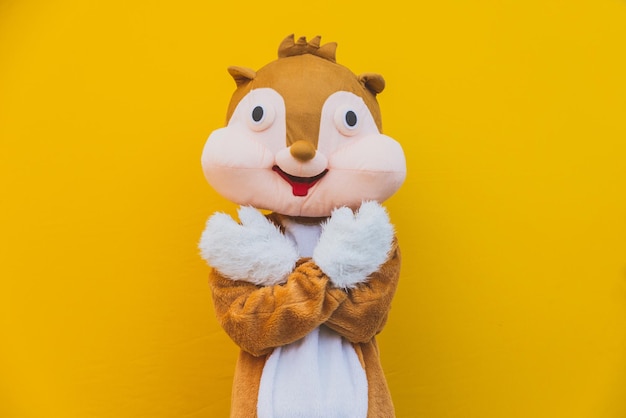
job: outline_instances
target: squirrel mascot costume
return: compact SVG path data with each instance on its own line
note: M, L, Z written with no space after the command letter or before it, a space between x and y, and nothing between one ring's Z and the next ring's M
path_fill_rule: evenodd
M230 417L241 418L393 418L394 409L381 365L375 337L385 325L399 277L400 254L393 227L381 203L398 190L407 175L403 149L394 139L381 133L381 117L376 95L384 89L384 78L372 73L356 75L335 61L336 43L320 44L320 38L295 40L291 34L279 46L278 58L257 71L242 67L227 68L237 86L227 110L227 126L211 133L202 152L202 167L207 180L220 195L240 205L237 222L222 212L209 217L199 245L202 257L211 265L210 284L218 322L241 349L235 370Z

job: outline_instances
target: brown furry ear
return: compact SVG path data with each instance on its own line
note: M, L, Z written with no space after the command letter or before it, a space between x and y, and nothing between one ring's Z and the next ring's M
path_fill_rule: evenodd
M231 75L236 83L237 87L239 87L247 83L252 80L256 77L256 72L250 68L235 66L231 66L227 68L230 75Z
M359 81L369 90L375 95L382 92L385 87L385 81L382 75L374 73L364 73L358 76Z

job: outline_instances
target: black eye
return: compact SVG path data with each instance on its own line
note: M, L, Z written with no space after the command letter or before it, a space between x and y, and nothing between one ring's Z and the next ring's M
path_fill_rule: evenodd
M259 106L256 106L253 110L251 115L254 122L260 122L263 118L264 114L264 110L263 107Z
M356 126L357 122L357 116L355 112L351 110L350 110L346 112L345 117L345 121L347 126L352 128L352 127Z
M266 102L258 102L249 106L245 111L245 112L249 112L246 117L244 112L243 117L245 118L247 126L253 131L260 132L265 130L272 126L277 112L272 104Z

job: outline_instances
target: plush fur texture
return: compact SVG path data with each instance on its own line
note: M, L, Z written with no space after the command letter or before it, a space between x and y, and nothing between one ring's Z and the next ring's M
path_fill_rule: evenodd
M352 288L359 283L366 282L370 274L378 270L385 261L391 248L394 235L394 229L390 222L386 211L377 201L364 202L355 214L347 206L334 210L327 222L323 224L323 230L318 244L313 253L313 259L320 268L327 274L334 285L341 288Z
M241 207L238 211L240 223L235 222L229 215L222 213L216 213L208 220L199 244L202 257L213 267L232 280L242 280L259 285L272 285L284 282L288 274L292 272L299 257L298 253L293 243L283 235L277 227L258 211L251 207Z
M381 366L375 337L385 325L399 278L401 259L397 242L393 240L387 259L379 269L371 274L366 284L358 285L347 292L332 285L327 275L310 259L300 259L284 285L261 287L245 281L235 281L225 277L213 268L209 282L211 287L217 319L234 342L242 349L236 368L233 384L231 418L257 417L257 406L260 382L267 359L274 349L298 341L323 324L351 343L366 373L368 384L367 418L394 417L394 408Z
M295 343L275 348L266 361L260 383L257 411L259 418L309 418L313 417L336 418L367 418L368 388L366 373L352 345L338 334L324 326L320 326Z
M385 325L399 278L400 253L389 218L381 203L399 189L406 175L405 158L400 144L382 133L381 115L375 96L384 89L383 77L372 73L359 76L335 62L335 44L320 45L319 38L294 40L292 35L281 44L278 59L256 71L235 66L228 69L237 85L227 112L228 125L211 133L201 157L206 178L220 195L243 206L239 211L239 223L223 213L210 217L200 242L201 254L213 268L210 281L217 320L241 350L234 377L231 410L231 418L279 417L334 418L393 418L394 408L381 366L375 337ZM266 218L254 208L273 211Z
M301 339L287 345L276 347L266 361L261 378L257 406L258 418L308 418L313 417L336 418L365 418L367 414L367 376L352 345L339 334L322 325L313 330ZM318 243L322 230L321 223L309 220L305 223L286 217L279 220L286 236L295 241L299 254L303 257L311 257Z

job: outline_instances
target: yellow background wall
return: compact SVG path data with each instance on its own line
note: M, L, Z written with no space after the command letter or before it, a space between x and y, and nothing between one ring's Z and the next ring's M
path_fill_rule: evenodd
M1 0L0 15L0 418L175 418L226 417L231 380L237 350L215 322L207 286L208 268L197 255L196 244L206 218L217 209L234 214L236 207L215 194L204 181L198 159L209 131L223 125L226 106L234 85L224 68L234 64L257 68L274 59L278 43L289 33L339 42L338 61L357 72L381 72L389 84L380 99L386 133L400 140L407 154L409 173L405 186L387 204L400 236L404 257L402 280L389 323L380 338L383 362L400 417L445 418L625 418L626 412L626 2L618 0L472 0L358 2L160 1Z

